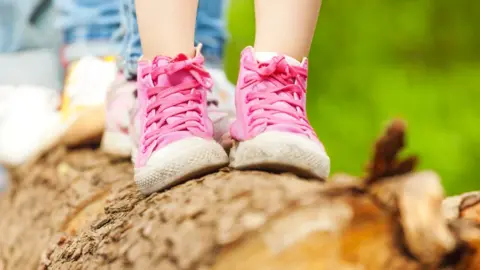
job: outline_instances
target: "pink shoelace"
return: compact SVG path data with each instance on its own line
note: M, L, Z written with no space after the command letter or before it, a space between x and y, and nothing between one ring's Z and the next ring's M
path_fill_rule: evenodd
M243 89L253 84L264 82L268 82L270 86L263 89L257 89L246 94L246 100L249 105L248 116L252 116L248 124L250 133L256 128L262 126L265 128L269 126L280 125L292 132L299 133L313 133L312 127L310 126L306 117L306 112L302 100L306 93L306 84L307 70L302 67L289 65L284 56L276 56L268 63L260 63L249 61L245 62L245 68L255 73L248 74L244 79Z
M145 135L145 148L147 148L156 142L162 140L163 135L174 132L183 131L187 131L194 134L198 134L206 132L205 125L203 122L203 113L202 104L205 98L204 90L208 90L212 87L213 82L209 74L203 67L204 57L197 57L190 59L183 55L180 55L166 65L149 67L143 74L151 74L152 79L155 83L159 76L165 74L170 76L181 71L187 71L190 78L175 86L156 86L147 90L147 97L152 101L147 107L147 121L146 123L147 131ZM157 128L151 128L155 123Z

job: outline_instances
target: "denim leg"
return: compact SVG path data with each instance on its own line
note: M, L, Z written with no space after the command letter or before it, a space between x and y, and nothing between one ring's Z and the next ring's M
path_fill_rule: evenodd
M223 50L226 39L226 24L224 18L225 5L226 0L199 0L199 5L196 24L195 35L195 44L202 43L202 53L204 54L207 64L213 66L217 66L221 65L223 58ZM124 20L126 24L126 32L124 36L124 43L122 55L124 59L124 70L128 79L136 75L137 61L141 57L142 53L140 38L139 34L134 0L123 0L122 6L126 19Z
M125 24L124 27L126 31L123 38L122 50L121 54L123 58L123 68L125 76L129 79L135 77L137 73L137 60L142 56L142 51L139 32L135 7L134 0L122 0L121 12L125 17L125 19L121 21Z
M52 5L47 0L0 0L0 53L17 52L23 50L42 48L50 48L58 46L58 36L52 25L55 13Z
M121 23L119 33L120 42L121 46L120 45L119 60L121 61L117 61L117 65L122 71L124 67L124 53L126 50L127 46L127 42L129 39L129 31L127 31L127 26L129 21L129 17L127 17L127 10L126 5L125 7L126 2L125 0L121 0L120 7L119 12L120 10L120 19Z
M62 30L63 36L63 42L66 46L64 52L64 56L68 62L86 55L93 55L97 56L106 55L117 55L120 44L112 40L114 33L118 31L120 27L120 0L56 0L55 4L59 14L57 20L57 26Z
M227 37L226 26L226 22L224 18L226 0L199 0L199 4L196 23L195 36L195 43L203 43L202 52L206 59L206 63L212 65L221 65L223 59L224 45Z

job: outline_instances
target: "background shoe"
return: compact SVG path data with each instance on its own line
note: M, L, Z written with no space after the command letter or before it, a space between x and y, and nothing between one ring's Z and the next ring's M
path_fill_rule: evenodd
M214 125L214 138L217 142L221 142L223 137L228 134L230 125L235 119L235 87L227 78L223 69L215 68L209 68L207 65L206 69L210 74L213 81L213 86L211 91L207 95L208 114Z
M290 171L310 177L327 178L330 170L330 160L307 119L306 110L306 95L307 63L306 59L301 63L287 56L266 53L255 55L253 48L248 47L242 52L240 72L237 85L236 102L237 119L231 126L231 136L239 142L230 152L230 165L235 168L244 169L271 169L283 171Z
M213 139L213 125L207 114L207 89L211 87L213 82L209 74L203 67L203 59L197 48L197 56L191 59L182 54L173 59L165 57L156 57L152 63L140 61L138 65L138 79L137 117L134 122L140 130L132 133L140 135L138 149L135 156L135 180L141 193L147 194L164 189L188 180L196 176L213 171L228 164L228 157L222 146Z
M33 161L58 142L62 134L62 130L60 126L60 116L57 111L60 101L58 93L54 90L47 88L36 86L0 86L0 163L12 167L20 165L27 162Z
M114 57L107 57L101 58L88 56L70 64L67 68L65 83L60 111L62 118L62 123L64 130L64 135L61 142L70 145L76 145L92 141L99 141L104 131L105 119L105 101L107 93L116 77L118 72Z
M114 155L125 157L129 157L132 151L133 143L129 134L130 117L129 113L133 108L135 101L136 81L132 81L126 80L123 74L118 74L117 78L112 85L110 90L107 95L106 104L106 117L105 130L102 138L101 149L105 152Z

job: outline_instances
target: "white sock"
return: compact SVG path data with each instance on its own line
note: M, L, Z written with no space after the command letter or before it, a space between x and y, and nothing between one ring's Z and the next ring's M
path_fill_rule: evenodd
M265 62L269 61L276 56L280 55L279 54L274 52L255 52L255 58L260 62ZM301 64L299 61L294 58L287 55L284 55L285 59L286 59L287 63L293 66L300 66Z

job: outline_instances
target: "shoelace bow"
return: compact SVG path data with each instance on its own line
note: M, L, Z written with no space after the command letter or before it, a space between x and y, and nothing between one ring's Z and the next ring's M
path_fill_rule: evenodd
M263 81L271 82L276 87L269 87L264 89L252 91L246 95L247 103L256 100L263 101L250 106L248 113L251 118L249 124L251 130L259 126L268 126L280 124L289 124L294 131L304 132L307 131L313 131L308 123L302 102L302 98L306 93L306 83L307 71L303 67L288 65L284 56L276 56L269 63L245 62L245 69L255 72L247 75L244 79L245 84L244 87ZM292 117L292 119L287 119L275 116L280 113L286 114ZM282 102L290 105L284 107L276 105L277 102ZM258 114L253 115L256 110L263 110L263 112Z
M150 131L145 134L145 144L147 148L153 143L157 141L166 131L171 132L180 131L201 132L205 132L205 127L202 122L202 118L203 112L201 106L203 94L203 89L211 90L213 82L208 72L204 69L202 65L204 61L202 57L196 57L192 59L179 59L178 57L169 64L150 68L143 74L151 74L152 80L156 81L159 76L165 74L172 75L180 71L188 71L193 79L180 84L169 87L156 86L147 90L147 95L149 99L155 98L155 101L147 106L147 116L152 112L155 114L147 119L146 126L149 127L156 122L156 128ZM168 123L168 118L179 116L174 122ZM166 112L167 108L171 110Z

